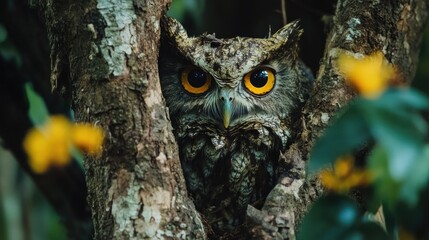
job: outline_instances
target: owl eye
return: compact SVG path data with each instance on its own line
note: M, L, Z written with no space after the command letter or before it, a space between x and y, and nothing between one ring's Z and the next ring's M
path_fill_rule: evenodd
M194 94L200 94L204 93L210 88L212 81L212 80L211 76L202 70L194 67L188 67L183 70L181 74L181 82L184 89L188 92Z
M252 71L248 73L244 76L244 85L247 90L251 93L257 95L264 95L271 91L273 88L275 83L275 79L274 70L270 68L266 67L262 67Z

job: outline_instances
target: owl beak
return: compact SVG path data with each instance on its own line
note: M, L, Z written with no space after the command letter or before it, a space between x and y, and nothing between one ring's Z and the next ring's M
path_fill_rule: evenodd
M223 123L225 128L227 128L229 127L232 110L232 101L233 99L231 95L226 92L222 92L221 95L221 99L223 111L222 110L223 116Z
M227 100L225 102L224 100L223 115L223 121L225 128L228 128L230 123L231 111L231 101Z

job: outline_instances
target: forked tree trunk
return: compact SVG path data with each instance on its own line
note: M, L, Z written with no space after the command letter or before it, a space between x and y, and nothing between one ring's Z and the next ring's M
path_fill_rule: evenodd
M45 19L51 44L52 71L51 80L55 90L63 92L71 97L77 120L97 123L105 129L106 139L102 156L95 158L87 158L85 164L89 194L89 204L92 210L95 230L94 239L120 239L171 238L194 239L206 236L200 219L187 195L168 115L159 85L157 60L160 31L160 18L166 11L168 0L97 0L85 1L63 0L40 0L39 7ZM262 212L249 208L249 220L256 224L248 229L254 237L294 238L294 229L306 208L322 190L313 182L304 182L305 164L311 146L337 110L348 102L353 95L337 72L333 63L341 49L357 53L367 54L380 49L400 71L404 82L408 82L414 77L421 36L426 22L428 6L426 1L416 0L376 1L339 0L332 24L332 29L326 42L326 50L311 97L305 107L302 120L296 124L298 130L291 146L283 155L283 159L291 166L290 172L272 192ZM267 215L275 215L276 218L263 218Z

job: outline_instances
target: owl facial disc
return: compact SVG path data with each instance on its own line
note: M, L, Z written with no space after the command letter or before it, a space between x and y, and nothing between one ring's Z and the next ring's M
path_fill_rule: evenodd
M295 131L294 126L300 124L301 108L307 99L313 79L311 72L298 58L298 41L302 31L296 21L287 25L268 38L256 38L238 37L218 40L215 35L207 34L195 37L189 37L186 31L179 22L167 16L162 19L162 39L159 61L159 68L162 91L169 109L172 124L178 145L181 164L188 192L201 216L213 231L210 237L221 235L225 236L239 230L246 219L248 206L257 203L261 205L282 176L289 173L289 163L284 162L281 153L285 151L290 144L289 140Z

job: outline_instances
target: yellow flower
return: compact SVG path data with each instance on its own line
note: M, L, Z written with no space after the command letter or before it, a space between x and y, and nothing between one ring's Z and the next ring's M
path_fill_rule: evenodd
M103 140L103 133L101 129L87 124L72 124L66 117L58 115L59 116L51 116L47 122L41 127L31 129L26 136L23 143L23 147L27 154L29 159L29 165L35 173L44 173L51 167L62 167L70 163L71 159L71 151L73 147L76 147L83 151L93 155L100 153Z
M371 55L358 59L346 54L341 54L338 59L338 66L341 73L344 74L345 79L353 86L354 86L361 95L368 98L376 98L389 86L389 82L392 78L394 74L394 69L387 61L381 51L377 51Z
M333 170L324 169L320 172L319 177L323 186L330 190L338 192L344 192L354 187L366 185L370 183L372 178L370 172L366 170L362 169L354 169L354 161L353 157L349 156L345 156L336 160Z
M101 147L103 142L104 136L103 131L99 128L89 124L76 124L73 128L73 143L81 150L91 155L96 155L100 154L102 149Z
M64 116L53 116L47 121L45 125L40 128L34 128L30 130L24 140L23 146L29 157L29 164L35 173L43 173L51 166L62 166L67 165L70 161L70 149L72 145L70 137L71 127L70 122Z

